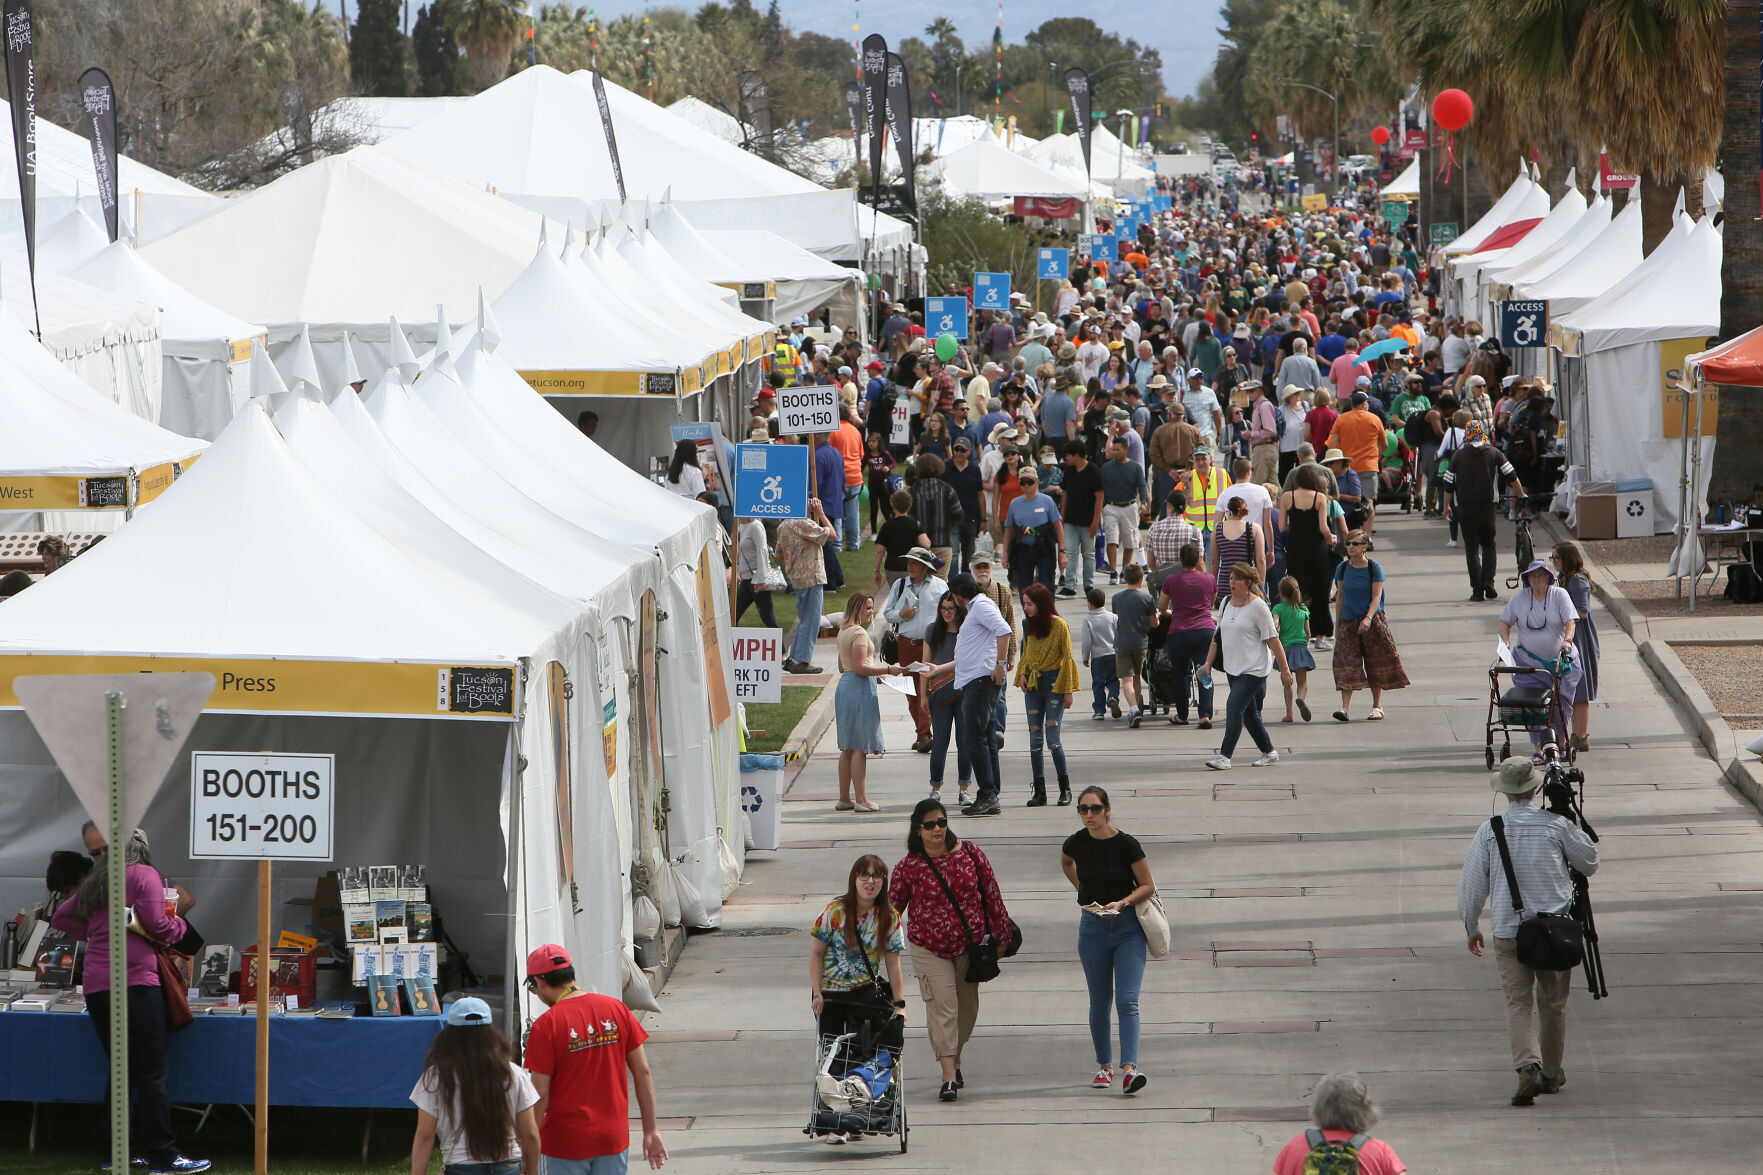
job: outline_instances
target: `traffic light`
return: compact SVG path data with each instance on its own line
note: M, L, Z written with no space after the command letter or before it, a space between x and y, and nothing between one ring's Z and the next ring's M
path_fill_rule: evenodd
M1159 119L1161 118L1161 102L1159 101L1154 104L1155 117Z
M1251 132L1251 141L1254 142L1258 141L1258 133L1255 132Z

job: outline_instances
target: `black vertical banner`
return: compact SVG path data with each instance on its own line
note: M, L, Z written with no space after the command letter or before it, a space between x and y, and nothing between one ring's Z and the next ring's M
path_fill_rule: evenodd
M37 149L35 127L36 80L34 70L34 28L29 0L4 0L3 11L6 71L27 254L34 304L36 300L34 273L35 254ZM37 332L41 337L39 312L36 316Z
M855 158L861 158L864 129L863 110L863 90L858 82L848 82L844 87L844 97L848 110L852 130Z
M1091 174L1092 99L1089 75L1082 68L1071 68L1066 71L1064 78L1072 109L1076 133L1085 164L1086 176Z
M902 177L903 190L907 204L915 208L914 173L914 139L908 78L904 62L897 54L890 52L887 57L886 117L889 133L893 136Z
M80 108L82 120L90 143L99 196L110 241L114 243L119 237L116 110L114 90L111 80L103 69L94 67L84 71L79 80Z
M886 39L879 34L871 34L862 42L862 81L863 103L868 140L867 156L871 177L873 195L872 202L878 199L882 173L885 125L883 110L884 105L888 51Z
M593 84L600 117L603 125L613 172L621 203L625 201L627 196L620 158L617 146L609 103L601 74L597 70L593 72Z

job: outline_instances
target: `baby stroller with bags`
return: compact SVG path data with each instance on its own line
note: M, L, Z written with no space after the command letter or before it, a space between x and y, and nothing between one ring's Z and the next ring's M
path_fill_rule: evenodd
M839 1136L854 1140L863 1136L897 1136L901 1153L907 1152L907 1115L903 1072L899 1065L903 1035L903 1021L896 1019L877 1032L865 1028L840 1034L817 1034L814 1077L809 1120L804 1132L812 1137Z
M1165 614L1160 616L1147 635L1146 664L1144 674L1146 693L1143 705L1145 714L1159 713L1168 714L1175 707L1178 691L1187 691L1190 682L1179 680L1167 647L1167 636L1170 617Z

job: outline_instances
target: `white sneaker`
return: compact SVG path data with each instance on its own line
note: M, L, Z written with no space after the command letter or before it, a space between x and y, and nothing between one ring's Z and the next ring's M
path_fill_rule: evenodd
M1277 751L1270 751L1256 759L1252 765L1256 767L1270 766L1278 762L1279 758Z
M1453 538L1448 540L1447 546L1450 548L1457 548L1459 545L1459 541Z
M1216 770L1228 770L1232 768L1231 759L1221 754L1205 762L1205 767Z
M958 805L964 807L971 803L970 788L963 786L958 789Z
M940 803L942 799L941 789L933 787L929 793L929 798Z

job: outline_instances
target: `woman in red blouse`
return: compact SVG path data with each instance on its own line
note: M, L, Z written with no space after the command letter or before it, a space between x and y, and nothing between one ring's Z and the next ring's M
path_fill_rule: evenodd
M915 805L908 836L908 854L894 868L889 890L890 905L906 919L908 945L925 1005L929 1039L944 1075L939 1099L953 1102L964 1082L960 1069L961 1055L977 1021L980 985L965 980L967 946L988 934L1001 943L1009 940L1011 922L989 860L973 843L962 843L949 827L947 813L940 801L927 798Z

